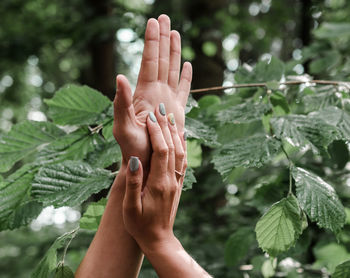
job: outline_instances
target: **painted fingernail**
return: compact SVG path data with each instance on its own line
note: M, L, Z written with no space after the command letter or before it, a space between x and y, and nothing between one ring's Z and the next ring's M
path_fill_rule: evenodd
M175 125L175 120L174 115L175 114L172 113L168 114L168 121L173 125Z
M157 120L153 112L149 112L149 117L152 122L157 122Z
M161 115L165 116L166 115L166 111L164 103L160 103L159 106L159 110Z
M134 172L138 170L139 168L139 161L138 157L132 156L131 155L129 162L129 167L131 172Z
M188 135L187 131L186 130L183 135L184 142L185 140L186 142Z

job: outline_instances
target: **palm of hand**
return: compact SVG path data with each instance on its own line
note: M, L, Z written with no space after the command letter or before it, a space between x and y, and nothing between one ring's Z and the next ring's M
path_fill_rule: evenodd
M176 123L181 137L184 129L184 108L186 104L190 88L192 73L192 69L190 64L185 62L179 82L181 54L181 46L180 35L175 31L170 31L170 20L166 15L161 15L158 20L150 19L147 25L145 37L145 44L137 86L133 98L131 95L131 90L127 80L123 77L117 77L117 95L115 103L115 115L114 134L116 139L121 147L123 158L123 162L127 162L130 156L138 156L146 170L148 165L151 152L151 147L146 126L146 121L149 111L154 112L160 103L164 103L167 113L173 113L175 118Z

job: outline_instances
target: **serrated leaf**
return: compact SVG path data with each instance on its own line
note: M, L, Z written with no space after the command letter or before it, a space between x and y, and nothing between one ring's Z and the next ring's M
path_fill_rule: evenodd
M314 112L310 114L313 118L317 118L336 128L340 136L339 139L341 139L346 140L344 141L350 140L350 116L347 112L343 110L333 106L330 106L316 112Z
M316 222L319 227L326 228L336 232L340 230L344 226L346 217L344 208L337 195L333 187L318 176L300 167L293 167L292 173L296 186L296 193L301 207L307 214L311 221Z
M318 93L311 95L305 95L302 99L302 103L304 104L305 110L306 113L322 109L326 107L336 105L339 101L339 99L333 91L329 91L327 92Z
M319 150L325 150L328 145L339 136L337 129L331 125L327 124L326 122L319 118L309 116L301 115L285 115L287 116L275 117L271 118L270 122L273 130L277 138L286 140L288 142L293 146L302 148L305 147L310 147L314 153L319 153Z
M74 274L72 270L67 266L62 265L60 266L56 269L56 272L54 278L74 278Z
M192 189L192 185L197 182L197 181L194 175L194 170L192 168L188 167L186 170L185 178L184 179L183 186L182 190L185 191L191 189Z
M231 123L235 124L248 123L255 121L260 120L263 115L271 109L270 105L265 103L254 103L250 101L246 102L238 105L232 106L227 109L222 110L218 112L216 117L219 122L224 123Z
M82 127L77 130L62 137L61 137L54 141L49 145L45 147L39 152L35 161L36 165L44 165L54 163L58 163L67 160L83 160L87 155L89 153L95 150L95 149L99 144L103 143L103 138L98 134L91 134L90 130L86 127Z
M50 276L56 268L57 264L57 250L63 247L68 241L74 237L77 231L78 230L73 230L73 231L66 233L55 240L55 241L52 245L48 250L45 255L41 260L34 270L31 275L31 278L45 278L50 277Z
M107 142L108 141L103 140L96 146L94 151L88 153L86 160L90 165L95 167L102 168L106 168L119 161L121 161L122 156L120 148L116 140L111 141Z
M99 225L107 203L107 199L103 198L97 202L90 203L86 211L80 220L80 228L85 229L97 231Z
M28 223L30 219L34 216L38 210L37 208L25 209L27 205L26 202L29 200L31 187L31 183L33 179L35 174L36 168L31 165L25 165L7 178L1 185L0 190L0 230L13 229Z
M18 161L39 150L45 145L50 143L65 134L63 131L50 122L46 122L24 121L24 122L14 125L10 132L1 136L0 139L0 172L5 172L11 169L12 166Z
M192 118L186 117L185 129L187 132L188 138L194 138L200 140L205 145L211 147L218 146L219 144L217 141L217 136L215 130L211 127L210 127L199 121Z
M102 121L106 117L107 111L111 105L111 101L99 92L87 86L68 85L56 92L53 98L44 100L49 107L49 113L54 122L61 125L85 125L96 124Z
M220 148L219 152L214 155L212 161L219 172L224 177L231 171L233 167L260 167L270 160L280 149L280 142L274 138L264 135L255 135L250 137L234 140L230 143L225 145Z
M102 133L103 137L108 141L112 141L115 140L113 133L113 121L111 121L109 122L103 126Z
M332 278L350 278L350 260L347 261L337 266L334 273L333 272Z
M258 243L261 248L270 255L274 257L281 253L286 251L291 247L295 245L296 241L302 233L302 222L299 205L297 199L292 195L289 196L274 204L260 219L257 224L255 229Z
M32 186L32 195L46 206L53 205L56 207L65 206L69 206L73 207L80 204L92 195L110 186L113 179L111 172L103 169L95 168L84 162L80 161L66 161L59 164L47 165L41 168L35 177Z
M224 259L227 266L236 266L240 261L246 257L248 253L255 241L254 230L249 227L238 228L238 230L230 236L225 245Z

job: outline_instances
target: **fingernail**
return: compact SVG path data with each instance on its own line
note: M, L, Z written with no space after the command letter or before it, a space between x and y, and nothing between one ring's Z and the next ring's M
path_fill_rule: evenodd
M187 131L186 130L183 135L184 142L185 140L186 142L188 135Z
M160 103L159 106L159 110L161 114L161 115L165 116L166 115L166 111L164 103Z
M149 118L150 118L152 122L157 122L157 120L153 112L149 112Z
M168 114L168 121L173 125L175 125L175 120L174 115L175 114L172 113Z
M138 157L132 156L131 155L129 162L129 167L131 172L134 172L138 170L139 166L139 161Z

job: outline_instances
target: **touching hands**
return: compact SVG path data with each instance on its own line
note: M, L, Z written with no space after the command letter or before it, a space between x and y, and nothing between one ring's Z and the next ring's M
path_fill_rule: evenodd
M152 250L165 243L173 240L173 226L181 193L186 167L186 143L179 135L175 121L172 121L172 114L167 119L163 104L161 104L154 115L151 111L146 120L148 130L153 151L150 164L150 171L144 188L142 191L143 171L142 164L136 156L130 158L126 175L126 191L123 203L123 215L125 228L134 238L145 253L149 250Z
M151 147L146 125L147 118L149 111L154 112L159 104L162 103L166 106L168 113L173 113L180 137L183 137L185 116L184 111L190 89L192 77L192 68L190 63L186 62L183 66L182 72L180 78L181 48L181 39L179 33L175 30L170 31L170 21L169 17L165 15L160 15L158 20L152 19L148 21L146 29L144 50L136 89L133 96L128 80L122 75L117 75L117 92L114 104L115 109L114 134L115 137L121 147L123 158L123 165L126 166L131 156L138 156L142 163L144 170L148 171L151 152Z

